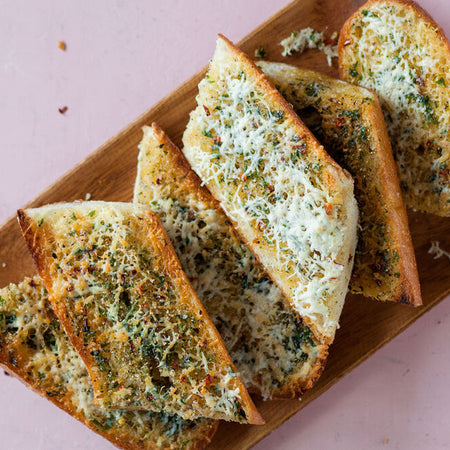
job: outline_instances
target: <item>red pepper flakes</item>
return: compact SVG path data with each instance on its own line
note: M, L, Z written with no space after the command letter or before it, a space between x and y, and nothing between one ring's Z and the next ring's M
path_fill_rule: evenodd
M172 365L172 369L174 370L178 369L178 364L177 363L173 363Z
M328 203L324 205L325 211L327 215L331 215L332 214L333 206L331 203Z
M213 377L209 374L208 374L205 379L204 382L205 385L212 385L213 383Z
M306 147L307 147L306 143L303 143L295 145L294 146L293 148L296 150L300 150L301 154L305 154L306 152Z
M335 125L336 127L340 127L344 125L345 123L345 118L341 117L335 120Z
M242 172L240 176L241 180L245 181L247 180L247 176L243 173Z
M184 381L185 383L187 379L185 375L182 375L180 378L180 382L184 383Z
M210 116L211 114L208 108L204 105L203 106L204 110L206 114L206 116Z

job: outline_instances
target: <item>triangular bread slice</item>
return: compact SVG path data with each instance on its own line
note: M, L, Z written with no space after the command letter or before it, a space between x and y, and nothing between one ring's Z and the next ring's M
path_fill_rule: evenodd
M422 304L418 274L406 211L402 198L394 159L382 112L377 97L371 91L316 72L285 64L260 61L258 65L293 107L299 116L336 161L352 174L355 184L355 195L359 208L358 240L352 277L350 281L350 290L378 300L398 302L417 306Z
M287 102L250 59L225 38L220 36L206 78L199 83L198 106L192 113L183 138L184 152L193 169L207 186L234 224L245 241L283 293L291 306L322 341L328 343L333 341L346 294L353 263L358 215L351 176L336 164L301 121Z
M93 405L93 392L91 382L84 363L73 347L50 306L46 289L39 277L25 279L17 285L12 284L0 290L0 366L35 391L118 447L131 450L146 449L146 450L176 448L201 449L207 445L217 428L218 422L210 419L184 420L179 417L162 413L119 410L106 410Z
M237 373L218 333L184 273L158 217L146 207L126 203L80 202L68 204L59 204L19 211L19 219L22 230L48 291L51 304L74 346L84 361L91 377L95 394L94 403L107 408L142 409L178 414L185 419L203 417L261 424L261 419Z
M339 62L340 78L373 90L379 97L391 141L405 203L409 207L425 213L431 213L446 217L450 215L450 45L443 32L428 14L412 1L394 0L371 0L354 13L345 23L340 34L339 45Z
M140 145L138 172L135 187L134 201L148 205L159 214L185 271L221 336L248 390L261 395L264 399L297 396L311 387L321 374L327 355L328 346L317 341L309 329L285 303L282 293L267 276L263 268L242 241L225 214L198 177L190 168L183 154L157 125L142 128L144 135Z

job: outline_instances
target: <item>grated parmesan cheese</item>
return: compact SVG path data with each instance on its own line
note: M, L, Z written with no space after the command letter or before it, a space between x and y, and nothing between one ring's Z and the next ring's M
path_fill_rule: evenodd
M338 320L348 286L356 237L357 208L353 195L353 181L337 166L331 164L314 149L319 146L303 127L294 122L282 103L266 94L267 86L260 82L260 75L252 72L257 69L240 54L235 56L230 44L220 38L207 77L199 83L198 108L191 113L190 121L183 137L184 153L194 169L221 204L222 208L235 224L274 280L289 299L295 311L319 332L332 339L338 324Z
M342 77L346 80L371 89L379 96L397 164L401 187L407 205L418 210L445 216L450 215L450 150L449 139L450 119L448 93L450 82L449 49L437 27L421 15L413 6L398 2L379 1L362 8L351 20L349 31L342 49L341 62Z
M450 259L450 252L448 252L440 248L440 245L439 241L432 241L428 253L434 255L434 259L438 259L444 256Z
M338 57L337 48L337 32L334 32L330 39L330 43L325 43L323 33L315 30L312 28L308 27L299 31L293 31L290 36L282 40L279 44L283 47L282 56L291 56L293 52L303 53L307 49L318 49L324 52L327 58L327 62L329 66L332 66L332 58Z

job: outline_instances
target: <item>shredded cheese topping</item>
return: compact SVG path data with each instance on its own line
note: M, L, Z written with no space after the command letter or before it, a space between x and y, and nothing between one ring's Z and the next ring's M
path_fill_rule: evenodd
M332 66L332 58L338 57L337 48L337 32L334 32L329 40L325 41L324 38L323 32L319 32L309 27L308 27L298 31L293 31L291 35L281 41L280 44L283 47L282 56L291 56L293 52L303 53L307 49L318 49L324 52L327 58L327 62L329 66Z
M388 191L391 187L385 186L383 174L384 168L383 149L380 145L380 134L373 118L378 107L375 95L363 88L331 78L319 73L280 63L273 63L261 61L258 65L293 107L301 119L325 147L329 153L340 165L352 174L355 184L355 194L360 210L358 234L359 235L350 287L351 291L388 302L398 297L403 290L402 266L404 262L402 249L398 247L397 212L393 212L389 205L389 199L401 193Z
M217 49L206 78L199 84L198 107L192 113L183 140L185 148L184 152L193 168L219 201L223 209L236 225L268 271L286 294L301 317L308 318L316 329L330 337L334 336L349 281L355 242L357 209L354 198L352 181L320 158L311 148L316 145L303 129L295 125L282 104L278 107L268 97L246 65L229 53L226 42L219 39ZM335 186L330 188L330 178L334 180Z
M434 255L434 259L438 259L444 256L450 259L450 252L448 252L439 247L441 246L440 245L439 241L432 241L428 253Z

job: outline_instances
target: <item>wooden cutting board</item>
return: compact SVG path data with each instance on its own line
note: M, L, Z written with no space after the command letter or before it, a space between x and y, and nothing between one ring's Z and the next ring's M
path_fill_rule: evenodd
M209 448L220 449L247 449L257 442L330 387L351 370L398 334L448 294L450 290L450 266L445 258L435 260L428 252L431 241L439 240L443 248L450 248L450 220L414 213L410 213L409 217L420 275L424 306L416 309L400 305L378 303L359 296L348 295L341 320L341 327L330 350L330 357L323 375L315 387L304 396L303 400L261 402L256 399L256 404L267 422L265 426L245 426L229 423L222 423ZM156 121L179 146L190 111L194 108L198 82L203 76L203 71L193 77L153 107L32 201L28 206L37 206L52 202L84 199L87 192L96 200L131 201L136 172L137 146L141 138L141 126ZM347 17L362 4L361 0L301 0L292 3L251 33L238 44L251 57L259 45L263 45L267 53L267 59L297 64L337 76L336 60L333 67L328 67L325 56L314 50L287 58L281 57L281 47L277 44L291 32L308 26L325 31L326 36L339 29ZM0 286L19 281L26 275L34 275L35 269L22 238L15 218L11 218L0 229L0 261L8 264L0 273Z

